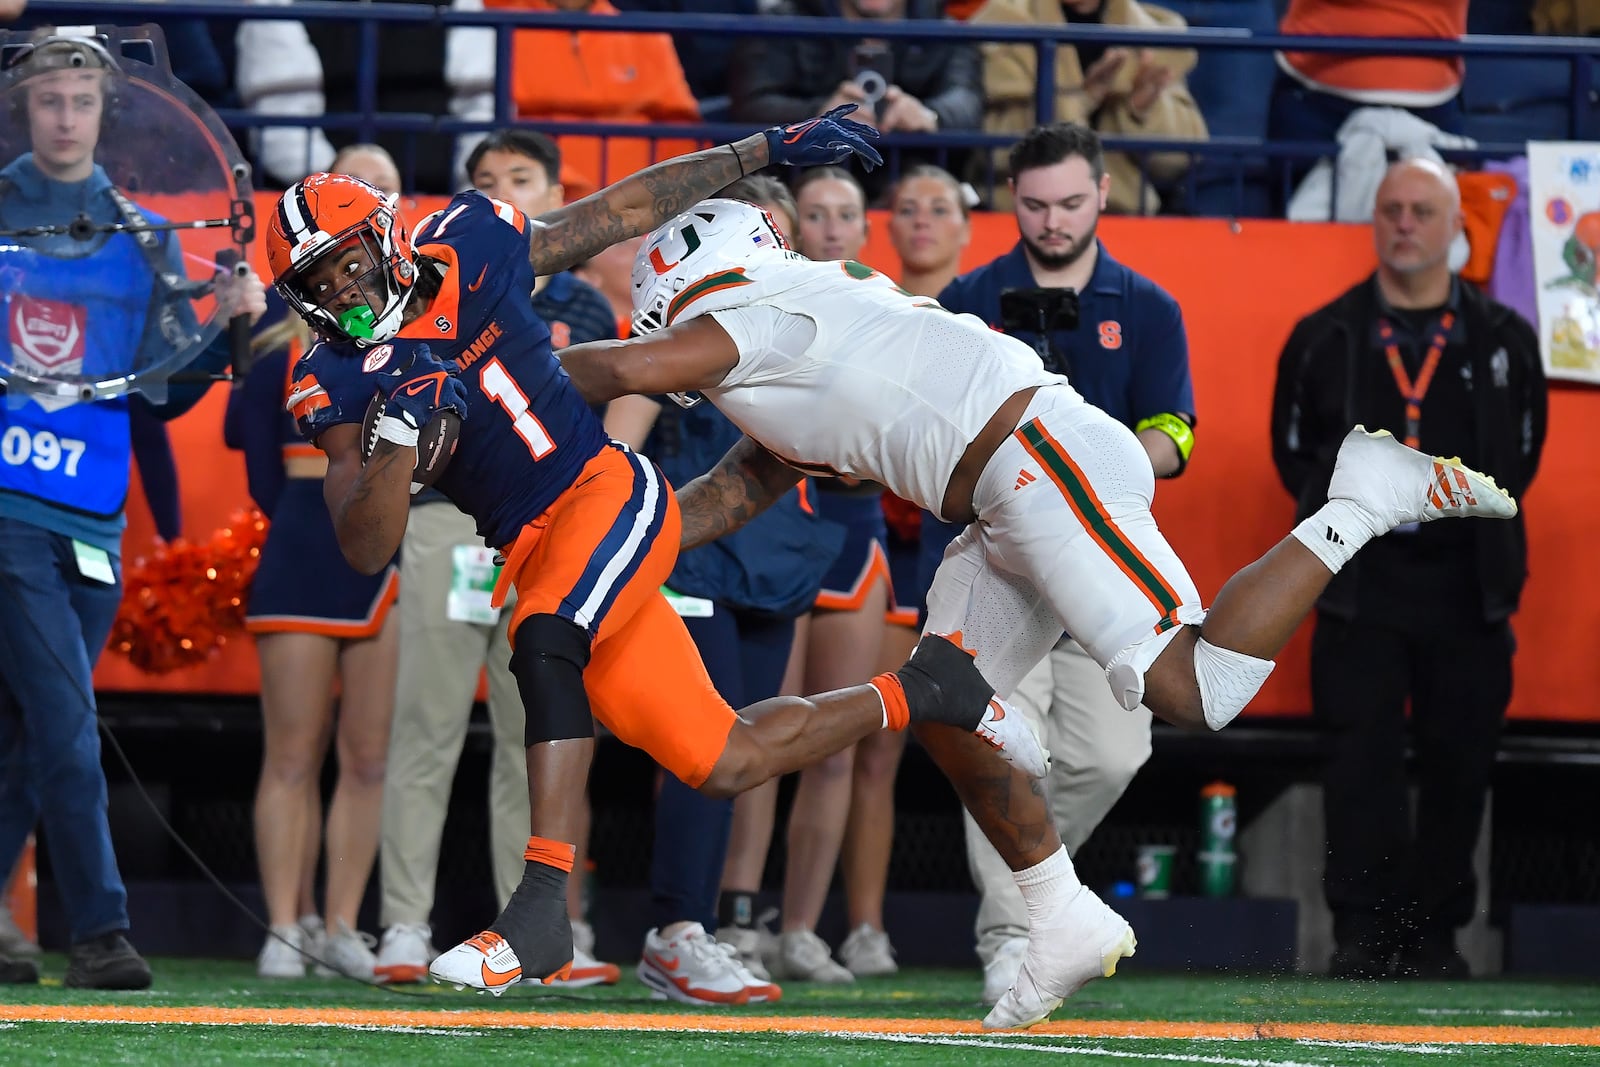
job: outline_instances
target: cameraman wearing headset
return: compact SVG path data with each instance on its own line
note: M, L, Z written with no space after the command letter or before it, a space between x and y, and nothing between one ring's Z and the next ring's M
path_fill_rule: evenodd
M1100 141L1093 129L1070 122L1030 130L1008 153L1019 243L1011 252L949 283L938 299L951 312L976 314L992 327L1031 343L1048 369L1066 375L1086 400L1132 428L1148 453L1155 477L1175 477L1183 471L1193 447L1194 406L1185 330L1178 304L1160 287L1112 259L1095 235L1110 188ZM1149 710L1124 711L1106 688L1101 670L1069 634L1020 684L1010 700L1023 711L1056 759L1047 784L1053 817L1068 852L1075 854L1151 754ZM969 816L965 817L969 864L982 898L976 922L977 951L985 969L984 1001L993 1005L1014 981L1025 953L1028 922L1023 900L1005 865ZM947 546L961 529L923 515L921 585L925 592Z
M64 986L103 989L143 989L151 984L151 970L126 938L129 927L126 893L111 843L92 676L120 603L121 546L130 464L130 407L149 401L124 395L83 402L74 397L44 394L0 401L0 585L0 789L0 872L10 872L37 822L44 829L70 935ZM0 170L0 230L12 231L4 257L17 256L3 296L11 341L9 359L54 374L138 372L166 363L199 337L179 238L117 188L94 157L103 135L116 121L121 67L101 39L42 28L5 72L14 125L28 135L31 150ZM266 306L261 280L219 273L215 286L219 317L261 313ZM161 419L177 417L201 398L207 385L174 385L166 404L148 406ZM202 377L228 366L229 334L224 330L190 364ZM34 960L0 955L0 983L34 983L40 979ZM27 233L30 227L59 228L70 224L89 233Z

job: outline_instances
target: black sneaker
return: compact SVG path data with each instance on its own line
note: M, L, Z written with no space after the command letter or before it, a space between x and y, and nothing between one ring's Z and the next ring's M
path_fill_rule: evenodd
M37 984L39 980L39 971L35 960L4 955L0 955L0 985L21 984Z
M148 965L120 932L113 932L71 946L64 981L66 987L117 990L142 990L151 987L152 976Z

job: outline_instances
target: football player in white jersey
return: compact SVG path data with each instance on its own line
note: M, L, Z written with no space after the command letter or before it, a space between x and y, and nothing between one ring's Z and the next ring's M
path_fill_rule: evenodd
M1031 349L969 315L952 315L929 298L909 296L876 271L851 262L813 262L789 250L763 211L742 203L705 201L649 235L633 269L635 338L569 347L560 356L579 391L593 404L629 393L702 393L747 434L715 469L678 490L685 550L736 529L810 471L871 479L945 519L971 524L948 549L928 597L928 632L958 635L997 694L1005 697L1066 629L1095 657L1125 708L1142 703L1171 724L1218 730L1239 714L1267 678L1280 651L1331 578L1365 542L1405 523L1464 516L1511 517L1517 506L1489 477L1356 427L1343 442L1325 506L1225 584L1209 611L1150 514L1154 473L1133 433L1083 400L1064 377L1045 372ZM935 724L917 727L918 736L1014 873L1031 917L1029 947L1017 980L984 1021L992 1028L1031 1026L1094 977L1109 976L1135 943L1127 923L1079 882L1041 794L976 738Z

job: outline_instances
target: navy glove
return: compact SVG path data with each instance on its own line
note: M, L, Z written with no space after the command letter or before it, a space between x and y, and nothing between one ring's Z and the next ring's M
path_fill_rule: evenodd
M807 167L838 163L854 154L862 158L864 168L869 171L884 161L874 145L880 136L875 127L844 118L859 106L852 103L839 106L819 117L783 126L775 126L764 131L769 147L769 163Z
M426 345L419 345L406 369L404 380L391 394L384 408L383 419L397 418L414 434L426 425L436 413L442 410L451 410L464 420L467 416L467 393L464 385L453 373L454 367L437 360Z

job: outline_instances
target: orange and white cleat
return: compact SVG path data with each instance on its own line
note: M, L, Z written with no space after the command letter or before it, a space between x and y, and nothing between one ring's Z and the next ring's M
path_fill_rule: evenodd
M453 986L458 989L471 988L498 996L527 977L516 953L501 935L493 931L485 931L453 947L435 959L429 967L429 974L435 981ZM537 976L532 979L547 985L570 976L573 964L570 958L561 968L550 974Z
M1051 757L1033 730L1024 714L998 697L991 697L980 721L974 732L995 749L1004 760L1031 777L1037 779L1044 778L1050 770Z
M1498 486L1493 478L1463 465L1459 459L1430 456L1405 445L1387 431L1368 432L1358 425L1346 436L1339 451L1328 494L1329 500L1346 499L1363 506L1386 530L1443 518L1470 517L1511 518L1517 514L1517 505L1508 492Z

